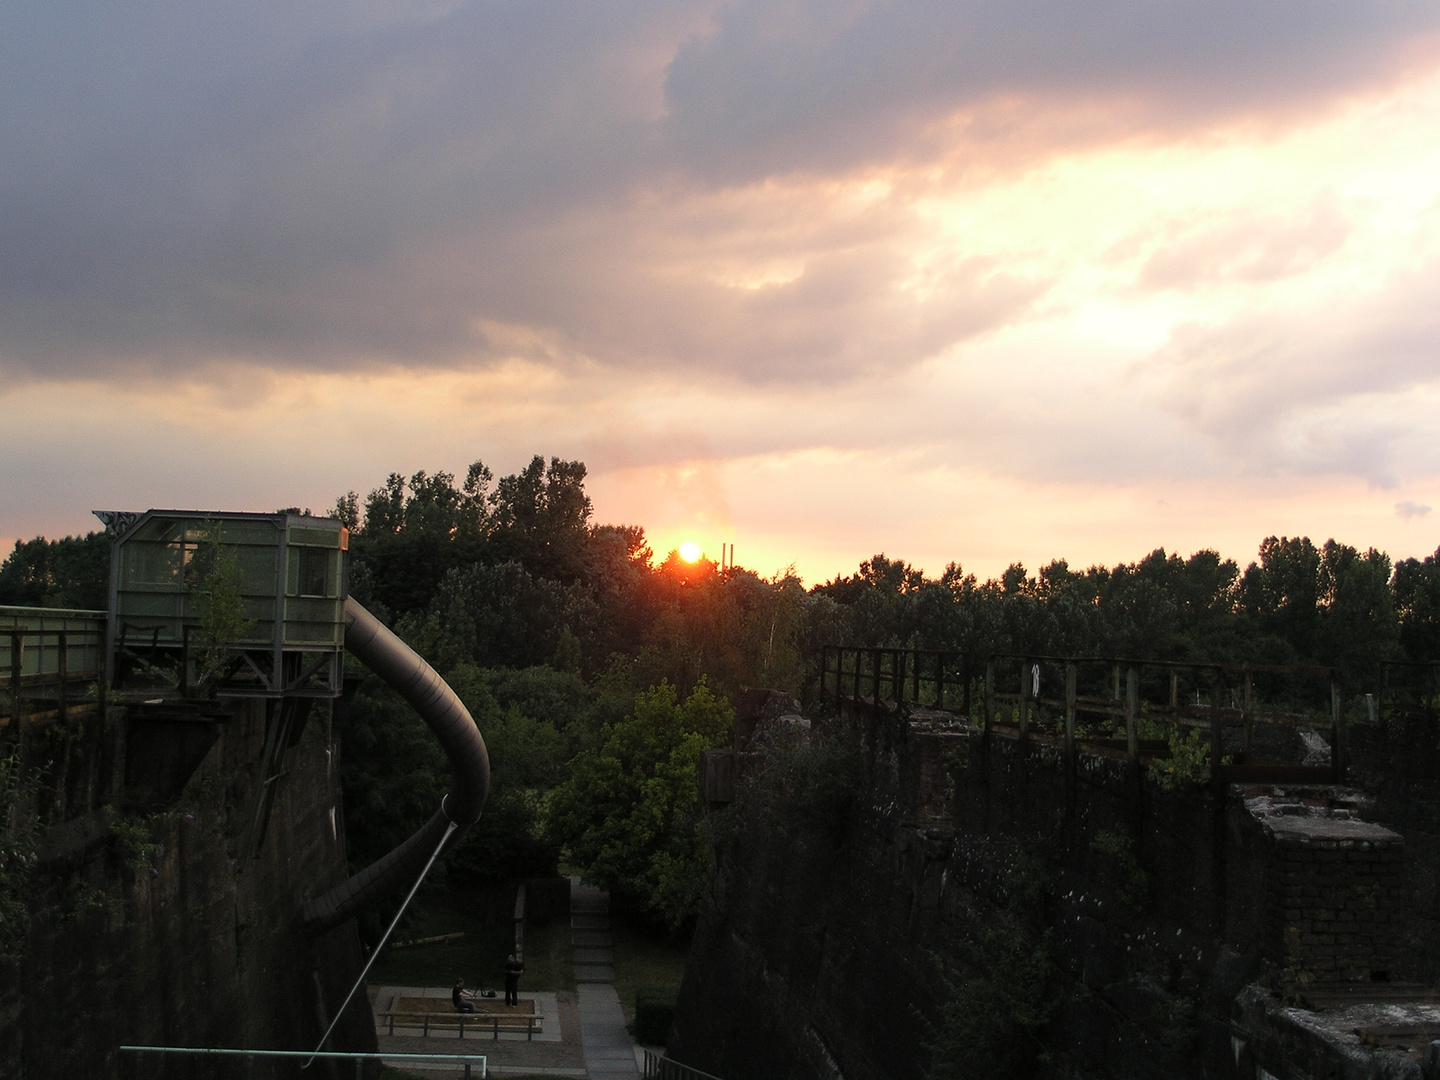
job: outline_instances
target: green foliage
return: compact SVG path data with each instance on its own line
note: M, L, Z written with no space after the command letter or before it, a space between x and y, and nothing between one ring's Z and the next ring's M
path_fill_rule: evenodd
M374 678L366 680L344 710L340 762L349 862L354 870L369 864L401 842L436 811L448 786L449 770L445 755L421 718L392 690Z
M156 861L163 852L163 845L155 839L153 831L154 825L163 820L164 815L153 815L148 817L134 816L121 817L112 822L112 833L115 839L117 851L123 866L133 874L139 875L153 868Z
M1152 759L1149 764L1150 775L1163 790L1173 790L1200 785L1210 780L1210 765L1211 743L1206 733L1197 728L1187 728L1176 725L1169 732L1170 759Z
M0 565L0 604L102 610L108 606L108 594L111 539L106 533L97 531L81 536L68 536L53 541L40 536L28 541L17 541L10 555Z
M24 769L17 752L0 759L0 962L14 961L30 926L33 877L38 860L35 848L40 832L40 820L35 806L41 779L41 771Z
M850 825L862 781L860 739L836 720L809 732L797 728L773 727L767 730L754 748L759 758L743 773L731 813L736 827L747 818L767 831L794 828L819 829L838 842Z
M202 686L214 679L228 661L231 648L242 639L253 623L245 614L245 602L242 595L243 578L236 551L220 543L218 525L207 521L187 572L186 586L191 595L191 608L198 618L199 633L191 639L197 669L196 682Z
M1174 1053L1183 1055L1193 1053L1197 1046L1200 1036L1197 1002L1193 999L1185 996L1177 996L1157 1006L1151 1017L1157 1029L1159 1041Z
M1150 894L1149 877L1136 857L1134 840L1130 835L1117 830L1103 829L1096 833L1090 844L1091 849L1106 855L1113 860L1121 875L1119 894L1122 900L1138 915L1148 909Z
M637 695L631 716L603 728L597 748L583 751L570 763L570 776L551 793L547 821L549 833L564 847L569 862L581 868L588 880L638 902L674 928L694 917L705 875L699 833L698 767L700 751L729 742L734 711L702 681L683 702L667 681Z
M674 1019L677 991L670 988L645 987L635 993L634 1021L633 1034L636 1042L648 1046L666 1045Z
M925 1047L931 1057L926 1080L1016 1080L1032 1077L1045 1055L1042 1033L1056 1006L1051 936L1043 923L1050 878L1042 861L1016 845L1006 845L1010 850L989 852L990 865L1006 866L988 906L975 909L957 931L952 961L941 963L945 994Z

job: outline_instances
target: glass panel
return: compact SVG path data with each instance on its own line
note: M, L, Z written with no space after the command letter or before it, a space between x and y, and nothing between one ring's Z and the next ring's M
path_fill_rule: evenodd
M181 580L182 556L180 543L147 542L126 544L122 549L122 566L121 581L122 587L142 584L153 585L157 584L179 586Z
M294 526L289 531L288 543L292 545L304 545L331 548L340 548L340 532L339 528L328 529L302 526Z
M151 519L136 528L133 533L124 538L125 547L148 542L178 540L180 536L180 523L178 519L161 517Z
M238 521L228 520L221 523L220 536L221 542L226 544L277 547L280 539L278 526L268 521L242 520Z
M319 548L300 548L299 553L298 593L302 596L324 597L329 595L331 551Z

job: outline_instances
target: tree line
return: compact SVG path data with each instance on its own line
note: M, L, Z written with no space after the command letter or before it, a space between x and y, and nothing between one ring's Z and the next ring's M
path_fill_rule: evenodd
M461 479L447 472L394 474L366 495L344 494L331 512L351 529L349 590L437 668L466 702L491 747L496 787L482 823L447 861L451 882L470 883L551 872L561 858L675 925L693 911L699 857L695 771L698 749L727 742L731 703L746 684L790 690L809 704L818 691L820 646L834 644L950 650L982 659L992 652L1326 665L1353 694L1373 690L1381 660L1440 660L1440 554L1393 564L1385 552L1301 537L1267 537L1246 567L1206 549L1184 557L1158 549L1132 563L1075 569L1058 559L1032 573L1018 563L984 582L952 562L935 578L905 561L877 553L849 573L806 589L792 572L773 575L652 551L640 526L595 523L581 462L535 457L523 470L498 479L479 461ZM341 760L351 858L359 866L387 849L433 810L448 781L445 763L420 721L379 680L366 679L346 706ZM21 541L0 567L0 604L104 608L110 544L102 532L85 536Z

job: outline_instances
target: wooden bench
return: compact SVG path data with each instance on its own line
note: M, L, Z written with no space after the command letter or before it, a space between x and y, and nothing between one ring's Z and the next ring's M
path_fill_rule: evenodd
M403 1011L377 1013L377 1020L387 1028L387 1034L393 1036L397 1028L422 1028L422 1037L428 1037L432 1030L440 1031L457 1030L457 1037L463 1039L467 1030L484 1032L489 1031L496 1042L501 1032L527 1033L527 1041L532 1041L535 1033L543 1033L542 1017L532 1015L485 1013Z

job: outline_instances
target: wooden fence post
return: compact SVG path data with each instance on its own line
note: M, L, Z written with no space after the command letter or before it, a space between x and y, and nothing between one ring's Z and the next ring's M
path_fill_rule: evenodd
M1332 766L1335 784L1344 783L1346 767L1347 736L1340 684L1332 679L1331 687L1332 699Z
M1221 702L1222 690L1218 671L1212 673L1211 696L1211 776L1212 782L1217 791L1223 787L1223 724Z
M1075 731L1077 684L1077 669L1075 663L1067 662L1065 669L1065 728L1064 743L1065 753L1072 765L1075 752Z
M1031 672L1029 658L1023 658L1020 665L1018 710L1019 716L1019 736L1022 743L1028 739L1028 726L1030 707Z
M1133 666L1127 670L1126 704L1126 724L1127 756L1132 763L1139 761L1138 729L1137 725L1138 715L1138 699L1139 679L1137 670Z

